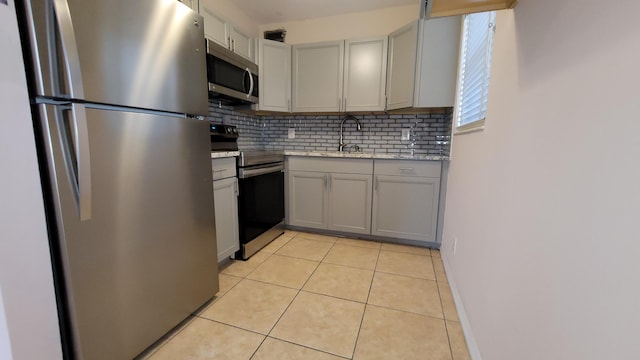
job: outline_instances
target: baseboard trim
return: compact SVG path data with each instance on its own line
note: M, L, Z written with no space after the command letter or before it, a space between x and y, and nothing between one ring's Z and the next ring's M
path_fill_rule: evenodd
M480 351L476 342L473 332L460 296L457 289L455 282L449 275L447 277L455 305L464 335L469 351L471 359L476 360L482 360ZM445 257L442 257L444 267L447 274L451 274L450 267Z

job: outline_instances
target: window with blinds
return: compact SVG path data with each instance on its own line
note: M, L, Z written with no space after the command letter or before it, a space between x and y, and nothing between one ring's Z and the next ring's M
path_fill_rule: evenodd
M461 131L482 126L485 120L486 114L493 37L495 26L495 11L465 15L463 28L460 65L458 81L458 90L456 106L456 128Z

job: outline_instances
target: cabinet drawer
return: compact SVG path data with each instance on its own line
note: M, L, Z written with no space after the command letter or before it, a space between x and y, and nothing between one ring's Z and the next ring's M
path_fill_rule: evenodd
M300 157L290 156L288 159L288 169L292 171L300 171L323 172L335 173L358 174L366 174L371 175L373 172L373 160L369 159L355 159L333 158L307 157Z
M212 166L213 180L223 179L236 176L236 157L229 157L227 158L220 158L212 159Z
M376 159L374 163L375 173L377 175L406 176L431 177L440 177L441 171L441 161L425 161L403 160L380 160Z

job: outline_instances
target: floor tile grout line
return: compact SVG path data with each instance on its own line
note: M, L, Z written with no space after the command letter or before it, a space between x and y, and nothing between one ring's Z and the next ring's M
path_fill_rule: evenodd
M378 253L376 259L376 263L374 267L373 274L371 281L369 285L369 289L365 303L364 310L361 318L359 328L358 326L358 331L355 342L354 347L351 358L352 358L356 355L355 354L360 336L361 333L364 320L367 311L367 307L369 304L369 300L371 291L373 286L373 282L375 278L376 269L377 267L381 251L383 251L380 249L382 248L378 249Z
M435 261L434 263L433 258L432 256L431 262L434 273L434 275L436 278L436 288L438 292L438 295L442 311L442 313L447 339L448 344L451 357L453 360L453 352L451 340L449 332L449 327L447 323L446 315L444 309L444 304L442 298L442 294L440 290L440 287L438 283L437 278L435 266Z
M398 309L371 303L367 303L367 306L371 306L383 309L396 311L399 312L407 314L421 316L421 317L425 317L437 320L447 321L446 319L437 317L435 316L418 313L406 310Z
M145 357L139 360L151 360L159 350L165 346L179 334L186 329L188 325L192 323L199 316L192 314L180 324L178 329L173 329L172 333L164 339L159 339L160 343L155 346L152 350L151 348L149 353L145 355Z
M268 332L267 337L271 337L270 335L277 326L283 317L287 312L293 303L301 293L304 287L315 273L324 259L336 243L332 243L332 245L327 252L323 257L321 261L317 263L313 271L306 280L297 291L296 295L292 299L285 309ZM305 345L300 344L292 343L301 346ZM262 343L256 350L262 345ZM275 336L271 338L276 338Z
M288 343L294 345L306 348L312 350L324 353L332 356L337 357L344 359L352 359L343 356L320 349L315 348L305 345L300 344L287 340L268 335L266 338L268 338Z
M212 322L237 329L244 331L251 332L251 333L266 337L267 335L264 334L256 331L255 330L251 330L237 326L237 325L230 324L217 320L201 317L199 317L200 319Z
M377 270L377 269L374 271L379 272L385 274L400 276L408 277L413 279L426 280L437 282L438 282L437 279L432 279L421 277L414 276L403 274L396 273L385 271Z
M302 290L302 289L317 270L320 265L321 262L318 262L312 273L309 276L305 282L301 285L300 289L297 289L297 292L285 309L268 332L267 337L269 337L274 329L276 328L278 324L281 320L284 315L289 309L293 303L297 298ZM331 247L327 253L333 248L333 243ZM326 257L326 253L323 258Z

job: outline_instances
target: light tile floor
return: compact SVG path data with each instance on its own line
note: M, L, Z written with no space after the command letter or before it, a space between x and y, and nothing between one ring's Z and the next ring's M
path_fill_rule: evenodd
M439 251L409 246L288 231L247 261L234 261L220 271L220 290L210 305L195 315L147 355L149 360L172 359L286 360L393 359L444 359L461 360L470 358L441 260Z

